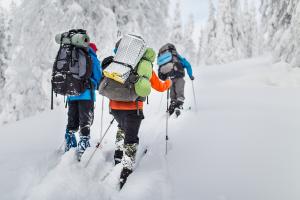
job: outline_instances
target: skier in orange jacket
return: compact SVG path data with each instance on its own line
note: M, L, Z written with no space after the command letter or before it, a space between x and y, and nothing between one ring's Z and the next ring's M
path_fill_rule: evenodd
M135 160L135 156L137 151L137 147L139 142L138 134L141 122L144 118L143 109L143 102L141 101L126 102L110 100L110 105L111 113L114 117L118 123L118 129L116 137L116 147L114 156L115 164L121 163L123 166L120 177L120 188L122 188L126 181L128 176L132 173L133 167ZM150 80L151 87L160 92L164 92L170 88L172 84L171 80L161 81L158 77L154 71L152 71L152 76Z

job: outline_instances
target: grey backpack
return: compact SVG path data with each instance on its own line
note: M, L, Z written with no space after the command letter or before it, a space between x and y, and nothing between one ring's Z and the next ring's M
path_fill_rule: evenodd
M67 96L79 95L84 92L88 88L92 88L92 86L90 78L92 74L92 60L88 52L88 48L80 46L81 47L68 43L64 44L61 42L53 67L51 83L52 83L51 108L53 108L53 93L62 95ZM64 37L60 40L63 41Z
M145 52L146 48L146 44L142 37L130 34L123 37L120 41L118 46L116 55L113 60L110 64L104 71L104 77L100 84L99 89L99 93L104 96L112 100L130 102L135 101L140 99L135 90L134 85L138 80L137 74L135 69L142 57Z
M135 101L139 98L135 91L134 84L130 83L129 81L123 84L116 81L105 76L101 82L99 89L99 93L104 96L112 100L118 101L122 101L129 102Z

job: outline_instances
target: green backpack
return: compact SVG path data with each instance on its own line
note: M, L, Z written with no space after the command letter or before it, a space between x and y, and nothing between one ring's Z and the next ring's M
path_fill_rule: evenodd
M132 82L130 77L126 83L122 84L114 80L107 77L104 77L100 85L99 89L99 93L104 96L112 100L128 102L144 100L151 92L151 85L150 80L152 76L152 71L153 63L155 59L156 55L155 51L151 48L147 48L143 56L135 68L135 72L134 79Z

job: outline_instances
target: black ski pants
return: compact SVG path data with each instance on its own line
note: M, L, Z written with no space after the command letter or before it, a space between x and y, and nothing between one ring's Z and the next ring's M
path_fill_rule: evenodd
M124 145L125 144L130 144L139 143L139 141L138 134L141 123L141 122L144 118L143 112L141 109L138 114L137 111L138 110L111 110L111 113L114 117L118 123L119 128L121 128L125 133Z
M78 100L76 101L69 101L68 104L69 109L68 110L68 119L67 130L72 131L77 131L80 127L80 135L85 136L89 136L90 134L90 128L93 122L94 116L94 101L92 100Z

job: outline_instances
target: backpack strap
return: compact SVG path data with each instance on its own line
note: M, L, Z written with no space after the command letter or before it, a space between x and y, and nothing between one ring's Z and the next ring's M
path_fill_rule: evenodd
M128 64L121 62L113 60L112 62L125 66L131 69L132 70L134 70L132 66Z
M136 100L137 115L138 115L139 117L140 113L138 106L138 100Z
M64 94L64 96L65 108L67 108L68 104L68 99L67 101Z
M90 89L91 100L94 101L94 94L93 90L94 90L93 84L91 80L92 79L89 79Z

